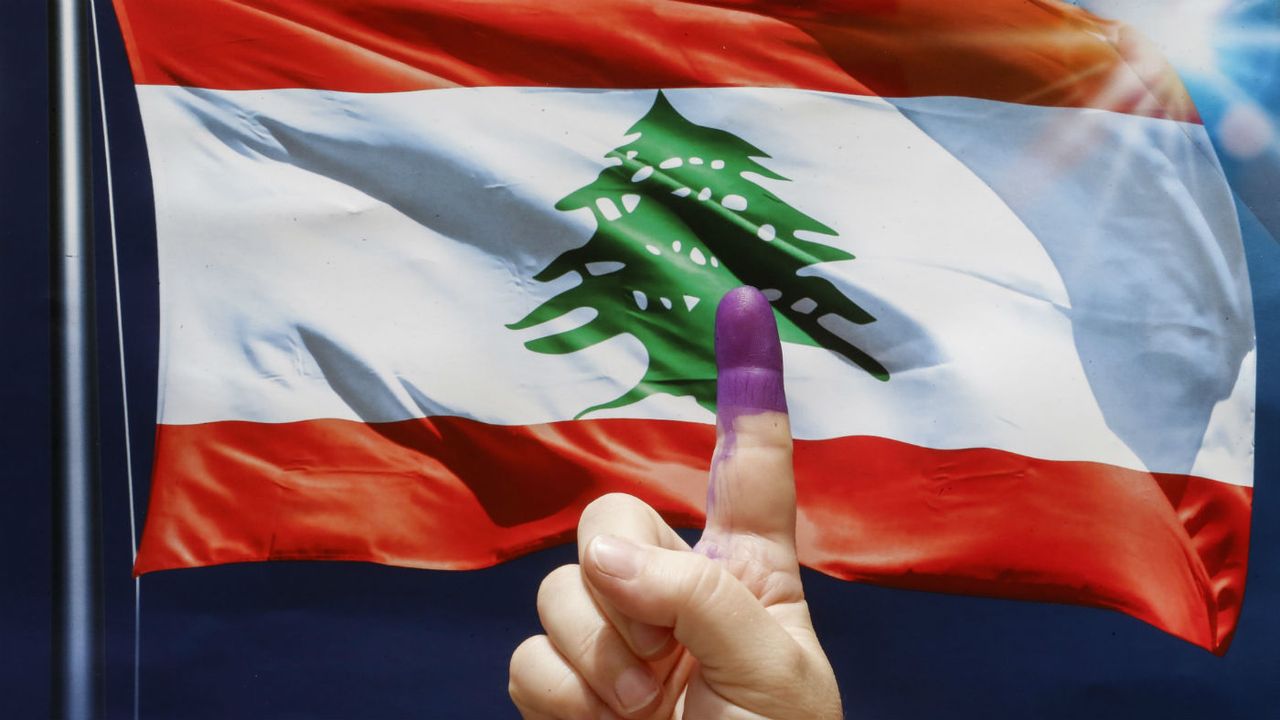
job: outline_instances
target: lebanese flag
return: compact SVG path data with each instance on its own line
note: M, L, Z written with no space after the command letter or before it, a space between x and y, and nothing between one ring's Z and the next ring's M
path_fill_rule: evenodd
M637 494L675 523L699 525L715 432L711 317L724 289L753 283L773 301L782 335L796 449L801 560L834 576L898 587L1114 607L1218 653L1233 635L1244 590L1252 484L1255 347L1250 290L1232 195L1184 88L1136 34L1071 6L1046 0L890 1L424 0L115 0L136 81L151 161L159 248L161 348L158 438L150 505L136 571L279 559L357 560L426 568L481 568L570 538L581 508L606 491Z

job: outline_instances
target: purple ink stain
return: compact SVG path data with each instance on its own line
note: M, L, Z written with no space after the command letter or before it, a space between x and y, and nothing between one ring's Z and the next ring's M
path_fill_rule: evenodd
M728 556L717 540L718 533L732 529L718 526L729 516L728 508L717 507L717 485L728 480L720 464L732 456L736 438L734 423L740 417L766 412L787 412L783 378L783 361L778 331L771 304L757 288L743 286L730 291L721 299L716 312L715 339L717 374L717 447L713 458L707 495L707 531L695 549L715 559Z
M781 346L772 308L766 297L755 288L745 286L729 291L720 302L716 312L715 341L717 372L717 423L723 431L732 432L733 423L738 417L766 411L787 412L783 380L783 364Z

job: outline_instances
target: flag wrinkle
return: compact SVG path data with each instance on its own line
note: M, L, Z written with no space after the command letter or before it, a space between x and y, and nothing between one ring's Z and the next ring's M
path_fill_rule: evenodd
M1039 161L1062 137L1052 112L952 97L929 104L912 98L893 101L903 114L984 181L1028 227L1053 261L1070 297L1073 339L1091 390L1109 427L1149 468L1172 472L1203 472L1208 451L1201 441L1213 433L1252 436L1252 420L1214 421L1215 406L1231 397L1255 344L1250 290L1236 215L1216 159L1206 159L1199 149L1206 140L1201 126L1142 120L1116 126L1108 113L1086 110L1076 117L1075 130L1092 138L1092 153L1075 153L1072 166L1055 165L1058 175L1050 188L1028 188L1028 179L1040 177ZM1252 459L1236 454L1231 462L1241 477L1252 476ZM1152 416L1164 417L1169 424L1162 433L1150 433ZM1128 194L1114 189L1133 186L1137 177L1146 181ZM1175 244L1166 240L1175 236L1187 238Z
M985 449L931 450L871 437L796 443L802 561L828 574L902 587L1095 605L1122 609L1216 652L1224 651L1239 610L1247 537L1250 490L1187 476L1154 475L1096 464L1046 461ZM479 476L496 474L549 491L536 479L566 466L587 468L612 491L627 491L651 502L673 521L690 525L700 521L707 463L714 440L713 427L656 421L590 420L518 428L490 426L458 418L438 418L370 426L348 421L313 421L265 427L250 422L160 427L156 507L148 522L172 524L177 518L165 510L197 500L208 525L189 537L178 526L147 532L137 571L271 557L367 560L391 564L443 568L481 567L567 537L592 493L584 492L550 515L525 512L523 522L502 524L502 500L466 487ZM277 513L270 489L290 484L257 483L301 462L338 474L320 480L336 491L311 498L293 493L280 502L304 504ZM396 486L362 481L363 467L400 467L429 481ZM836 480L824 469L832 457L861 457L854 474ZM453 496L468 499L445 514L419 515L421 501L437 504ZM1168 506L1167 514L1134 513L1153 492ZM245 521L230 526L217 521L219 512L235 512ZM432 536L431 561L412 549ZM212 433L213 443L190 443L190 433ZM1097 526L1097 517L1127 518L1126 522ZM263 541L239 533L252 532L256 516ZM1110 547L1109 554L1085 552L1086 547ZM907 545L894 540L904 533L916 539ZM852 520L833 518L856 507ZM654 477L670 477L675 483L654 484ZM236 453L251 440L253 453ZM1075 533L1082 522L1094 531Z

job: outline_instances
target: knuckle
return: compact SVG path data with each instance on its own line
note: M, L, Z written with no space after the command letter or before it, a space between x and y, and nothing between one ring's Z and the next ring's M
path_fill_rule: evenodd
M518 685L514 678L510 678L508 685L508 694L510 699L519 709L523 709L526 705L524 701L523 692Z
M513 701L520 705L524 703L530 681L530 672L537 666L540 647L545 640L545 636L533 636L524 640L513 652L509 665L509 678L508 691Z
M536 601L536 606L539 616L545 626L548 615L553 609L559 600L577 584L581 582L580 577L580 566L573 564L560 566L544 577L539 586Z
M628 494L615 492L606 494L595 499L584 509L579 525L580 529L589 519L594 519L598 516L606 518L625 513L632 513L641 508L648 509L648 505L634 496Z
M761 672L754 680L753 685L769 694L785 693L798 685L802 687L811 688L822 687L820 679L816 677L811 661L806 653L796 642L778 644L769 648L769 652L771 660L767 668L761 668Z
M573 657L580 658L589 658L596 654L597 647L605 645L607 628L602 622L585 629L577 639L575 648L576 653Z
M808 657L804 651L797 643L792 642L784 644L776 650L779 667L784 669L783 678L808 678L813 675L812 669Z

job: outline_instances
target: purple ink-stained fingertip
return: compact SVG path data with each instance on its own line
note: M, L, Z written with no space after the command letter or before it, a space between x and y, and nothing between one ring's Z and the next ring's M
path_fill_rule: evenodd
M782 354L772 308L766 297L754 287L742 286L729 291L720 301L716 316L716 355L718 368L722 370L742 367L782 372Z
M766 297L755 288L743 286L730 291L722 299L717 309L715 337L717 369L717 405L722 420L731 420L739 415L765 411L787 412L783 382L783 366L780 342L772 308Z

